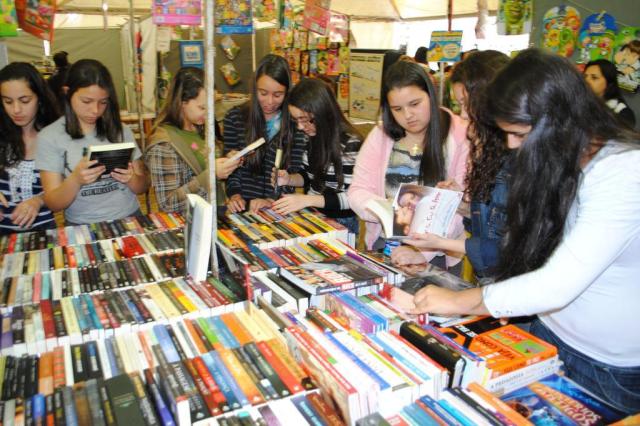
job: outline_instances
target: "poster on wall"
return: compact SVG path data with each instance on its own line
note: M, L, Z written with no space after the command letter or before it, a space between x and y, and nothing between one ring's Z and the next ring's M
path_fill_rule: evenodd
M16 0L15 5L18 22L18 26L23 30L43 40L53 41L54 20L56 5L56 0L41 0L37 1L29 0Z
M202 8L200 0L154 0L152 10L153 23L159 25L190 25L195 26L200 25L201 21Z
M353 117L371 120L377 120L380 98L382 74L382 67L385 50L352 50L350 55L349 84L349 115Z
M517 35L530 33L532 26L532 0L500 0L498 5L497 28L497 33L501 35Z
M181 67L193 67L204 68L204 52L203 45L202 41L180 41L180 63Z
M331 14L328 30L328 35L330 43L339 43L348 44L349 40L349 18L347 15L332 13Z
M17 17L16 13L15 4L13 0L0 0L0 37L4 37L17 36Z
M253 16L256 20L261 21L274 21L277 17L277 4L275 0L253 0Z
M461 58L461 44L463 31L432 31L431 36L428 54L428 62L458 62Z
M620 88L632 92L637 92L640 84L640 27L624 27L619 30L615 40L615 51L613 58L615 64L618 72L618 84Z
M216 33L221 34L251 34L253 31L252 8L251 0L234 0L232 1L216 1L214 10L215 18L215 23Z
M580 32L579 39L579 44L581 48L580 57L580 62L586 63L590 61L601 59L611 60L616 36L617 27L615 19L612 15L603 12L598 14L593 14L584 19Z
M581 22L580 15L577 9L571 6L558 6L550 9L543 15L542 47L550 51L565 57L572 57L577 44L577 37Z
M331 14L330 8L331 0L307 0L305 4L303 26L309 30L325 36L327 35Z

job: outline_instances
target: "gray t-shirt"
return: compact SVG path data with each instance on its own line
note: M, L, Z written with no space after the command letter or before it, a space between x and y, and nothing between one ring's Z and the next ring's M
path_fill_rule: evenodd
M86 224L127 217L135 213L140 207L136 196L126 185L119 182L110 177L103 177L92 183L81 187L74 201L65 211L65 218L67 222L78 224ZM72 139L65 129L65 120L64 116L40 131L37 138L36 167L42 171L48 171L62 174L64 178L70 175L82 157L83 149L93 145L101 145L111 143L106 139L102 140L97 138L95 134L86 136L81 139ZM135 141L133 134L128 127L123 126L123 142ZM136 145L132 159L137 159L141 157L141 153Z

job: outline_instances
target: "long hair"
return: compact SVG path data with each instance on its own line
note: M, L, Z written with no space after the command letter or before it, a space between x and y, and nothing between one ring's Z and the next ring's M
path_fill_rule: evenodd
M467 138L471 141L470 158L471 163L466 178L466 194L468 198L480 201L487 201L495 185L495 178L509 152L506 143L504 133L492 123L484 119L485 88L498 72L508 64L509 60L508 56L500 52L492 50L472 52L461 62L454 67L450 79L452 84L459 83L463 85L467 93L464 107L469 115L470 123L467 133Z
M0 87L4 82L15 81L24 81L37 98L38 106L34 122L34 129L38 131L55 121L59 115L54 97L46 83L34 66L24 62L13 62L4 67L0 72ZM22 128L14 123L6 112L4 106L0 110L0 132L3 141L0 145L0 170L14 165L25 159L25 148L23 138Z
M602 75L606 82L606 87L603 96L604 100L616 99L623 100L622 95L617 82L618 73L615 65L611 62L605 59L600 59L588 62L584 68L585 72L590 66L597 66L600 70Z
M204 88L204 73L202 69L194 67L184 67L179 70L172 83L167 101L159 115L154 126L154 129L161 124L168 123L180 129L184 127L183 103L196 98ZM204 137L204 125L195 125L196 128L201 137Z
M324 82L317 79L305 78L294 87L289 96L289 104L311 115L316 129L316 135L310 138L309 151L309 165L314 177L311 183L312 188L318 191L324 190L325 182L324 178L329 166L333 164L339 188L344 184L344 178L342 164L342 148L341 141L348 139L349 134L358 135L357 131L347 120L342 112L330 87Z
M290 69L286 59L273 54L267 54L259 63L254 76L251 100L241 108L247 124L245 135L245 140L248 145L262 136L268 141L255 151L255 155L248 156L246 161L249 169L255 173L261 172L265 155L273 145L285 148L284 156L285 164L288 160L291 147L290 139L293 131L290 127L288 108L288 94L291 83ZM279 134L269 141L266 133L266 119L258 101L257 82L263 76L267 76L273 79L285 88L285 94L281 108L281 125Z
M85 137L76 114L73 110L71 104L71 99L77 90L95 85L106 91L108 95L108 104L102 116L97 119L96 126L96 134L99 139L106 139L110 142L115 143L122 141L123 131L123 127L120 118L118 101L112 78L108 70L103 64L96 60L90 59L83 59L74 63L69 69L65 84L68 88L65 99L65 109L64 113L66 121L65 128L66 132L74 139L80 139Z
M515 154L507 210L507 230L503 243L497 277L503 279L532 271L542 266L556 248L562 238L568 213L577 193L584 161L590 159L609 139L632 140L633 134L624 130L588 86L573 64L564 58L535 49L529 49L522 52L506 66L487 88L487 108L494 122L500 122L531 126L531 130Z
M442 128L440 121L440 112L435 91L430 79L421 65L413 62L399 61L389 67L384 76L382 84L381 111L384 132L390 137L397 141L406 135L405 129L400 126L393 116L388 99L388 95L391 90L414 86L427 93L430 104L430 119L423 143L423 153L420 166L420 182L429 186L445 179L445 165L444 142L446 138L447 131Z

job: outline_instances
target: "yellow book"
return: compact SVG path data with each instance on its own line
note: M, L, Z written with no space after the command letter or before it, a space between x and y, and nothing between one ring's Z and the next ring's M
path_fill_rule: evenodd
M324 233L324 230L322 228L318 227L312 222L308 220L301 216L295 215L297 216L293 216L293 220L298 224L308 230L314 234Z
M63 317L64 322L67 332L68 336L76 335L80 336L81 332L73 304L71 295L66 297L63 297L60 301Z
M159 288L157 284L150 284L144 288L149 295L161 310L165 317L170 318L177 317L181 315L181 314L175 307L167 298L163 291Z
M165 283L168 288L175 296L179 303L183 305L189 312L194 312L198 310L198 309L190 299L186 295L173 281L169 281Z
M266 402L258 389L251 379L249 375L245 370L240 362L236 357L235 354L228 349L224 348L221 348L217 350L223 362L233 376L237 383L252 405L256 405Z
M264 330L261 325L250 316L248 314L245 310L238 310L233 313L241 324L242 324L252 337L254 341L259 341L266 340L272 337L271 335Z
M299 236L303 237L307 237L311 235L310 233L301 227L296 223L292 221L287 221L286 224L288 226Z

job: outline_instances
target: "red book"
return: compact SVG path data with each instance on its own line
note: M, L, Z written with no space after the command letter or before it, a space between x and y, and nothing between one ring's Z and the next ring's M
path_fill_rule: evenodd
M17 239L17 233L14 233L9 236L9 240L7 249L7 253L13 253L14 251Z
M40 300L41 296L42 276L41 272L38 272L34 275L33 280L32 301L32 303L38 303Z
M93 248L91 244L84 244L86 251L89 258L89 261L91 265L95 265L96 263L96 256L93 250Z
M38 364L39 373L38 374L38 392L46 396L52 394L54 389L54 352L46 352L48 353L43 353L40 357Z
M52 305L50 300L43 300L39 303L40 308L45 336L45 339L56 338L55 325L53 317L53 312Z
M67 258L67 264L66 266L70 268L75 268L77 267L77 263L75 254L75 250L73 246L65 246L65 251Z
M221 414L221 410L218 404L214 398L212 393L206 385L204 381L190 359L185 359L182 361L190 375L191 375L197 388L209 410L210 414L214 416Z
M61 247L68 245L68 241L66 233L65 228L58 228L58 246L63 246Z
M122 248L123 252L126 257L130 258L144 254L145 252L144 250L138 241L134 236L126 236L122 238Z
M55 389L60 386L66 386L65 368L64 351L64 347L59 346L54 349L53 354L53 388Z
M257 348L278 375L283 383L292 394L295 394L304 390L303 386L301 384L293 374L287 367L276 355L265 341L255 343Z
M112 329L111 323L106 312L102 305L100 298L95 295L92 296L93 304L94 308L101 324L104 329Z
M228 404L226 399L210 373L204 362L200 356L199 356L191 360L193 365L202 379L204 383L212 394L214 400L218 406L222 411L228 411L230 408Z

